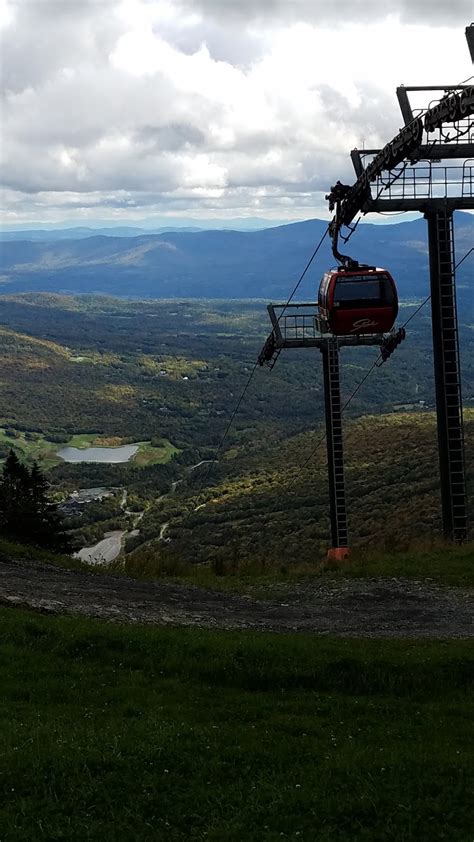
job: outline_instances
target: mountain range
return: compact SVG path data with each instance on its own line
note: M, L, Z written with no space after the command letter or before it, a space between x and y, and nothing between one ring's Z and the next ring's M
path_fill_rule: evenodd
M7 224L0 228L0 241L15 239L74 239L101 233L119 236L133 236L171 231L232 230L250 231L279 226L286 224L285 220L266 219L262 217L247 217L233 218L154 217L137 220L122 220L92 219L87 221L87 225L78 226L76 221L66 220L60 223L48 222L25 225L25 223Z
M0 288L3 293L35 291L71 293L95 293L129 297L156 298L264 298L275 301L286 299L328 226L326 222L316 219L255 231L207 230L128 234L111 229L104 233L65 238L66 231L55 231L55 240L33 239L32 232L27 232L30 238L0 242ZM428 293L428 252L426 222L420 218L413 221L387 225L360 223L349 243L339 245L342 251L361 261L388 268L396 279L401 299L414 299ZM326 237L301 288L300 298L314 299L321 273L335 263ZM474 245L474 215L457 213L455 219L456 256L459 261ZM471 254L459 269L458 286L460 299L472 310L473 269Z
M52 229L48 228L42 229L0 230L0 242L19 241L36 241L53 242L59 240L84 239L97 236L132 237L154 234L160 234L178 231L187 232L197 232L204 230L198 226L175 227L171 226L150 230L132 226L115 226L111 228L106 226L96 228L80 226L70 228Z

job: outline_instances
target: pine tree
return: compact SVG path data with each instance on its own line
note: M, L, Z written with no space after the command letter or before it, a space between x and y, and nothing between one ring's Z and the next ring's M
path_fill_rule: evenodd
M18 531L22 518L23 509L25 502L25 493L29 480L29 471L22 464L13 450L10 450L5 462L0 483L0 532L9 535L14 535Z
M0 482L0 533L21 542L32 544L56 552L69 552L71 543L62 528L61 517L55 504L50 501L47 494L48 483L35 462L30 472L20 461L14 452L10 450L4 465Z

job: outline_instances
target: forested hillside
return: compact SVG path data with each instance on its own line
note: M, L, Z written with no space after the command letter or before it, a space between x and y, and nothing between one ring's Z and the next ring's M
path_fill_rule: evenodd
M174 493L149 508L142 524L141 535L129 542L129 549L136 548L126 562L126 570L156 572L178 568L182 564L211 564L217 573L244 572L247 566L284 568L299 563L312 563L324 559L329 542L328 491L324 431L319 429L277 443L261 444L253 449L233 448L216 464L190 473ZM351 546L385 550L403 549L420 542L428 545L438 537L440 528L439 487L436 424L434 413L417 413L409 415L368 416L347 424L345 439L346 480ZM474 412L468 411L465 418L468 479L472 499L474 488ZM168 523L165 540L157 540L163 523Z
M193 456L206 454L218 443L232 409L271 327L264 302L125 302L115 299L40 295L0 296L0 350L2 365L1 397L4 423L62 441L75 434L93 434L143 440L159 435L171 440L180 449L194 448ZM258 430L288 435L311 427L323 418L323 404L320 354L312 351L284 352L273 370L257 369L236 421L235 440L259 439ZM427 306L409 325L407 340L352 401L349 411L352 415L392 410L396 404L434 403L429 310ZM349 396L377 355L375 348L343 350L343 394ZM473 330L464 310L460 313L463 386L467 400L474 393ZM400 320L406 320L415 307L401 309Z

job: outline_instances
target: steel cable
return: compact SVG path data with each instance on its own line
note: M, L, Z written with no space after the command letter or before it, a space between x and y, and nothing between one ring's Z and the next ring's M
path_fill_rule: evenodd
M209 467L198 488L197 493L199 493L207 482L212 471L213 466L216 462L218 456L221 451L231 429L234 421L254 376L256 370L259 364L257 357L250 374L233 410L226 428L219 444L215 452L214 457L210 462ZM284 306L277 320L277 325L291 302L320 249L328 233L328 229L326 228L320 240L315 248Z

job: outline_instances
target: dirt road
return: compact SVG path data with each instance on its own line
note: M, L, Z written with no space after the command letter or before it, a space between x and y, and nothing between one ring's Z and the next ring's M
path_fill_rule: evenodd
M316 580L282 587L278 600L258 601L249 597L232 595L166 582L144 582L122 577L65 570L40 562L11 562L0 562L0 604L28 606L42 611L94 617L112 621L212 628L315 632L321 634L373 637L465 638L474 636L473 610L474 600L472 592L456 588L441 588L432 584L400 579Z

